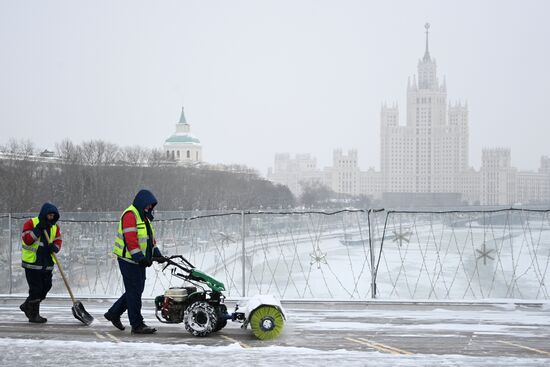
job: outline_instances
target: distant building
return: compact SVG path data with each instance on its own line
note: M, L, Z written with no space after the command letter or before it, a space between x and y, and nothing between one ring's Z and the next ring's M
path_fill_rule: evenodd
M467 103L448 103L446 81L440 82L437 75L437 66L429 51L429 24L425 24L426 42L425 51L417 66L418 78L414 74L407 84L407 103L404 126L400 124L400 113L397 105L382 104L380 119L381 128L380 141L380 172L371 168L367 172L359 170L357 150L349 150L346 155L339 149L334 150L332 167L327 167L322 171L310 165L291 160L288 155L277 155L275 159L275 171L268 178L288 186L293 193L299 192L299 183L314 179L323 183L337 193L356 195L367 195L380 200L382 205L390 207L412 207L475 205L506 206L550 203L550 157L542 156L538 172L519 171L511 165L511 149L497 148L483 149L481 167L479 171L469 166L469 120ZM314 162L310 155L303 155Z
M516 185L515 204L521 204L525 205L534 204L546 204L550 203L549 191L550 189L550 180L548 175L539 172L519 171L516 176Z
M374 168L370 168L366 171L360 171L359 190L359 194L370 196L374 198L380 198L384 191L384 185L383 176L380 171L375 171Z
M267 178L273 182L287 186L295 196L300 196L304 185L316 183L326 185L326 181L323 172L318 169L316 159L308 154L297 154L294 159L287 153L280 153L275 155L274 165L273 169L269 168Z
M360 170L358 164L358 157L357 150L351 150L344 154L340 148L333 151L333 164L330 170L331 172L331 184L330 186L334 192L354 195L358 195L360 192Z
M467 204L480 205L481 187L481 177L480 172L470 167L469 169L461 173L458 179L458 183L460 190L462 194L462 203Z
M51 151L50 151L47 149L46 149L40 153L40 157L50 158L55 157L55 152Z
M511 154L510 149L499 148L493 149L484 149L482 152L482 162L480 171L481 177L481 193L480 201L481 205L511 205L515 203L516 173L516 169L511 166Z
M163 146L167 159L183 164L194 164L202 162L202 146L200 140L190 132L191 128L190 124L187 123L184 113L184 108L182 107L181 113L179 121L176 125L176 132L166 140Z
M406 122L404 126L399 124L399 111L397 105L389 106L383 104L381 114L381 169L385 191L404 193L459 193L463 191L460 182L461 173L468 169L468 112L467 105L458 103L447 106L447 89L445 81L440 84L436 70L436 61L430 56L428 38L429 25L426 23L426 46L424 56L418 63L418 82L415 74L411 83L410 78L407 87L407 99Z

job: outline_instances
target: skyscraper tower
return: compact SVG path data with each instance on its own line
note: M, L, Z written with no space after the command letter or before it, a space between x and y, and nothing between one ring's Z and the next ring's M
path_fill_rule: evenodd
M460 193L459 174L468 168L468 115L467 106L460 103L447 107L447 93L446 82L439 83L436 60L431 57L429 50L429 23L425 27L426 42L424 55L417 63L418 80L414 74L411 82L410 77L407 88L407 109L405 126L399 125L399 112L397 104L390 107L383 103L381 114L381 168L386 192L431 193Z

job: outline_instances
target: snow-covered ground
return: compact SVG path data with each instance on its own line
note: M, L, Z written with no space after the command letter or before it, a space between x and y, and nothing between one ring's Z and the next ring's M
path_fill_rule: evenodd
M534 358L500 357L490 356L474 357L458 355L428 355L396 356L379 352L350 351L343 349L324 351L306 348L272 346L257 348L243 348L237 343L219 347L214 347L133 342L126 342L122 345L113 342L43 341L24 339L0 339L0 347L2 354L0 360L1 366L106 366L110 365L137 366L305 366L379 366L397 367L402 366L476 366L485 367L490 366L511 367L546 366L550 365L550 358Z
M206 338L196 338L189 335L181 325L165 325L155 321L150 300L144 303L144 315L147 323L159 330L154 336L137 336L116 330L101 316L113 300L85 300L86 309L97 318L90 327L83 326L71 316L69 300L46 300L41 313L50 320L44 325L34 326L26 322L17 307L19 300L12 297L0 297L0 366L103 366L107 365L162 366L370 366L550 366L550 302L530 304L505 303L501 304L477 303L459 305L451 303L429 304L403 304L396 302L351 303L345 302L285 303L288 318L284 331L278 339L270 341L259 341L252 336L250 330L241 330L238 323L229 323L225 329Z

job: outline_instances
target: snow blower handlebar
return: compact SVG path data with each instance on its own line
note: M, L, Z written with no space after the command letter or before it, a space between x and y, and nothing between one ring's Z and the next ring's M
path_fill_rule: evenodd
M164 257L163 255L161 262L166 264L162 269L163 273L169 266L174 266L171 270L172 275L176 276L187 281L203 283L207 284L211 289L224 290L223 284L221 282L221 289L217 289L219 286L218 281L205 274L200 271L196 270L195 266L189 262L186 258L181 255L172 255L174 256ZM178 272L179 269L183 272Z
M172 270L172 274L184 279L191 279L195 280L192 274L195 266L189 262L186 258L181 255L175 255L167 257L163 256L161 262L166 264L162 269L163 273L170 265L174 267ZM182 270L185 274L181 273L177 273L177 269Z
M166 264L163 268L163 272L169 265L172 265L181 269L185 271L190 272L190 269L187 268L180 263L182 263L188 266L189 268L193 269L196 267L190 263L186 258L181 255L173 255L168 257L164 256L161 257L164 261ZM180 262L177 262L172 259L180 259Z

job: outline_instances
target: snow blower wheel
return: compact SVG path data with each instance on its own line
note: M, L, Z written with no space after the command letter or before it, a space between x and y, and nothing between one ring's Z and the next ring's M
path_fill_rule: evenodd
M213 307L206 302L202 301L198 301L189 306L186 312L184 323L186 330L195 336L203 337L212 333L219 320Z
M284 324L284 319L283 315L276 307L270 306L261 306L254 310L254 311L250 318L250 326L254 335L261 340L266 340L273 339L279 336L282 331Z

